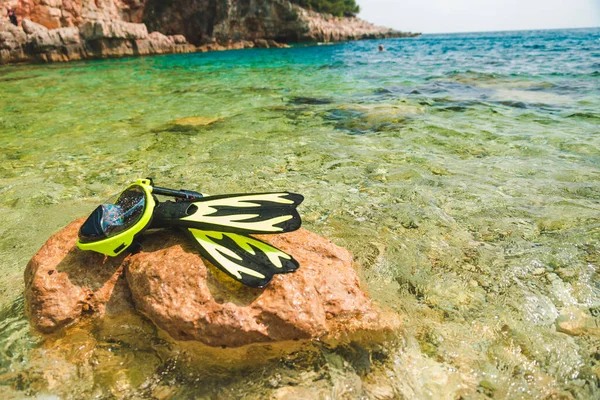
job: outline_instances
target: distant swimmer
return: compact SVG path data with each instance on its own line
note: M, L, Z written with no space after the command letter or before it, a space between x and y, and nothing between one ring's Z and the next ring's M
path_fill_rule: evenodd
M15 11L12 8L7 10L7 15L13 25L18 26L18 23Z
M380 44L379 46L379 50L380 52L384 51L384 46Z

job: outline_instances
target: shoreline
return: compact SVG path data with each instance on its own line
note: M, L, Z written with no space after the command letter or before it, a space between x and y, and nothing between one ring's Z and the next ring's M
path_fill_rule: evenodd
M207 43L197 46L188 42L183 35L165 35L159 32L148 33L144 24L136 24L119 21L105 21L89 22L78 28L61 28L49 30L40 25L28 20L23 20L24 28L0 25L0 29L11 33L14 39L0 44L0 65L42 64L49 63L134 57L173 54L197 53L258 48L290 48L296 45L313 46L361 40L376 40L396 38L410 38L422 35L417 33L391 31L382 33L361 35L357 37L331 41L306 41L289 44L270 39L259 39ZM7 49L6 43L13 44L12 48Z
M172 51L165 51L144 53L140 52L133 48L131 53L126 53L114 55L110 54L100 55L92 55L80 58L61 60L63 59L49 59L46 61L41 58L47 54L35 54L27 55L32 58L24 60L3 62L0 57L0 66L35 65L75 62L80 61L94 61L124 58L131 58L166 55L202 53L212 52L242 50L257 49L278 49L308 47L327 45L332 45L356 41L379 40L384 40L398 38L409 38L421 36L422 35L415 35L411 36L405 36L346 40L334 42L304 42L291 44L280 43L270 40L266 46L261 43L257 45L255 42L243 41L223 45L217 44L194 46L189 44L181 45L176 45Z
M333 42L304 42L291 44L281 43L272 40L242 41L223 44L209 44L197 46L187 43L174 43L161 47L156 48L153 42L141 44L137 41L119 43L116 47L112 47L110 43L95 43L87 46L85 56L80 52L74 54L69 46L59 46L50 52L32 53L23 52L17 59L5 59L0 49L0 66L19 65L33 65L55 63L66 63L70 62L113 59L178 54L205 53L209 52L251 49L262 49L308 47L324 45L332 45L346 42L370 40L383 40L397 38L409 38L421 36L420 34L412 34L404 36L397 36L344 40ZM83 49L78 46L77 50Z

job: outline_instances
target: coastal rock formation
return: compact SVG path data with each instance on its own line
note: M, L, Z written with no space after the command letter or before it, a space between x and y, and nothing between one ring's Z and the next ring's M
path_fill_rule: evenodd
M155 0L0 0L0 13L5 15L8 8L15 9L19 21L23 21L22 30L4 20L0 23L0 63L15 62L43 62L140 55L247 48L252 47L284 47L281 43L306 42L321 42L411 36L410 34L375 26L354 17L340 18L303 9L287 0L172 0L168 2ZM44 42L43 46L37 46L29 35L41 32L40 27L45 27L36 43Z
M80 218L49 239L28 264L25 274L26 312L35 328L46 333L121 311L141 312L176 340L201 342L209 346L235 347L255 343L317 338L343 338L375 333L392 332L400 326L397 315L377 309L360 287L351 254L322 237L302 229L285 235L261 235L260 238L294 255L302 267L294 273L276 276L265 289L254 289L243 286L212 266L206 264L186 237L176 231L159 230L145 234L142 253L111 258L96 253L80 251L75 245L78 229L83 222Z
M284 43L305 42L321 42L411 36L408 34L377 26L353 17L340 18L303 9L287 0L256 0L252 1L242 0L217 1L197 0L172 0L171 5L166 7L161 0L146 0L143 17L143 22L153 29L172 34L178 33L183 34L193 43L198 45L214 39L220 43L231 41L266 39Z
M49 29L40 24L34 22L28 19L24 19L21 24L23 31L27 34L33 34L41 31L45 32Z
M120 20L128 22L141 22L145 0L18 0L6 0L0 2L0 11L5 13L5 8L11 7L15 10L19 19L29 19L43 25L49 29L64 27L76 27L89 20Z
M28 36L23 31L6 20L0 20L0 64L2 64L4 60L9 60L15 62L19 62L28 58L27 57L23 48L23 44Z
M28 42L25 46L34 50L33 53L40 59L44 61L60 61L77 60L85 57L85 48L81 40L78 29L73 27L68 27L49 30L40 29L28 36Z
M296 11L299 13L299 21L302 21L304 34L299 37L297 41L318 42L334 42L352 40L385 38L409 36L413 36L413 34L399 32L392 29L376 26L363 20L352 17L345 17L341 18L330 15L325 15L297 7Z
M53 29L49 29L42 25L26 19L22 22L22 30L7 22L0 23L0 64L10 62L50 62L69 61L85 59L172 53L184 53L197 51L196 47L188 43L182 35L166 36L158 32L148 33L146 25L139 23L130 23L119 20L106 20L88 21L78 27L65 27Z
M111 39L120 39L124 40L131 39L146 39L148 36L148 31L146 25L138 23L132 23L116 20L98 20L96 21L88 21L81 25L79 29L83 39L88 40Z

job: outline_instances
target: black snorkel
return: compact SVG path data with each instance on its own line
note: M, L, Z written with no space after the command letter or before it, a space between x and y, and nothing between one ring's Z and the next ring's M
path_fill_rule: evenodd
M174 197L178 201L189 201L196 200L200 199L204 197L201 193L193 191L180 189L178 190L160 187L154 186L152 178L147 178L150 182L152 189L153 194Z

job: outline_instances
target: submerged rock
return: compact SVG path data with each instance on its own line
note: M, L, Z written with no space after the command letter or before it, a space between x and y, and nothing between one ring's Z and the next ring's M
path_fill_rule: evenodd
M215 117L193 116L195 117L185 117L174 120L170 124L175 126L182 127L198 127L207 126L212 124L222 119L223 118Z
M343 129L355 134L362 134L370 132L377 132L397 130L407 119L424 112L422 107L401 104L397 105L368 105L350 104L348 105L343 105L327 111L323 115L326 120L333 121L337 129Z
M329 104L333 103L333 100L326 98L319 98L309 97L299 96L295 96L290 100L290 104L299 105L322 105Z
M222 117L214 117L196 116L191 117L185 117L174 120L169 122L159 129L158 131L167 131L180 134L196 134L223 119Z
M556 327L557 331L568 334L568 335L577 336L587 335L595 337L600 337L600 325L597 319L596 319L584 311L574 306L563 308L556 320Z
M236 347L254 343L320 338L338 339L390 333L399 328L399 320L395 314L378 309L361 289L350 252L335 245L325 238L305 230L279 235L258 235L264 240L292 254L300 263L300 269L294 273L276 276L265 289L254 289L243 286L203 260L185 236L177 231L159 230L144 234L143 251L136 254L110 258L97 253L80 251L75 245L78 229L84 220L80 218L49 239L28 264L25 274L26 312L33 326L40 331L49 333L91 318L100 318L124 311L141 312L175 339L197 341L210 346Z

